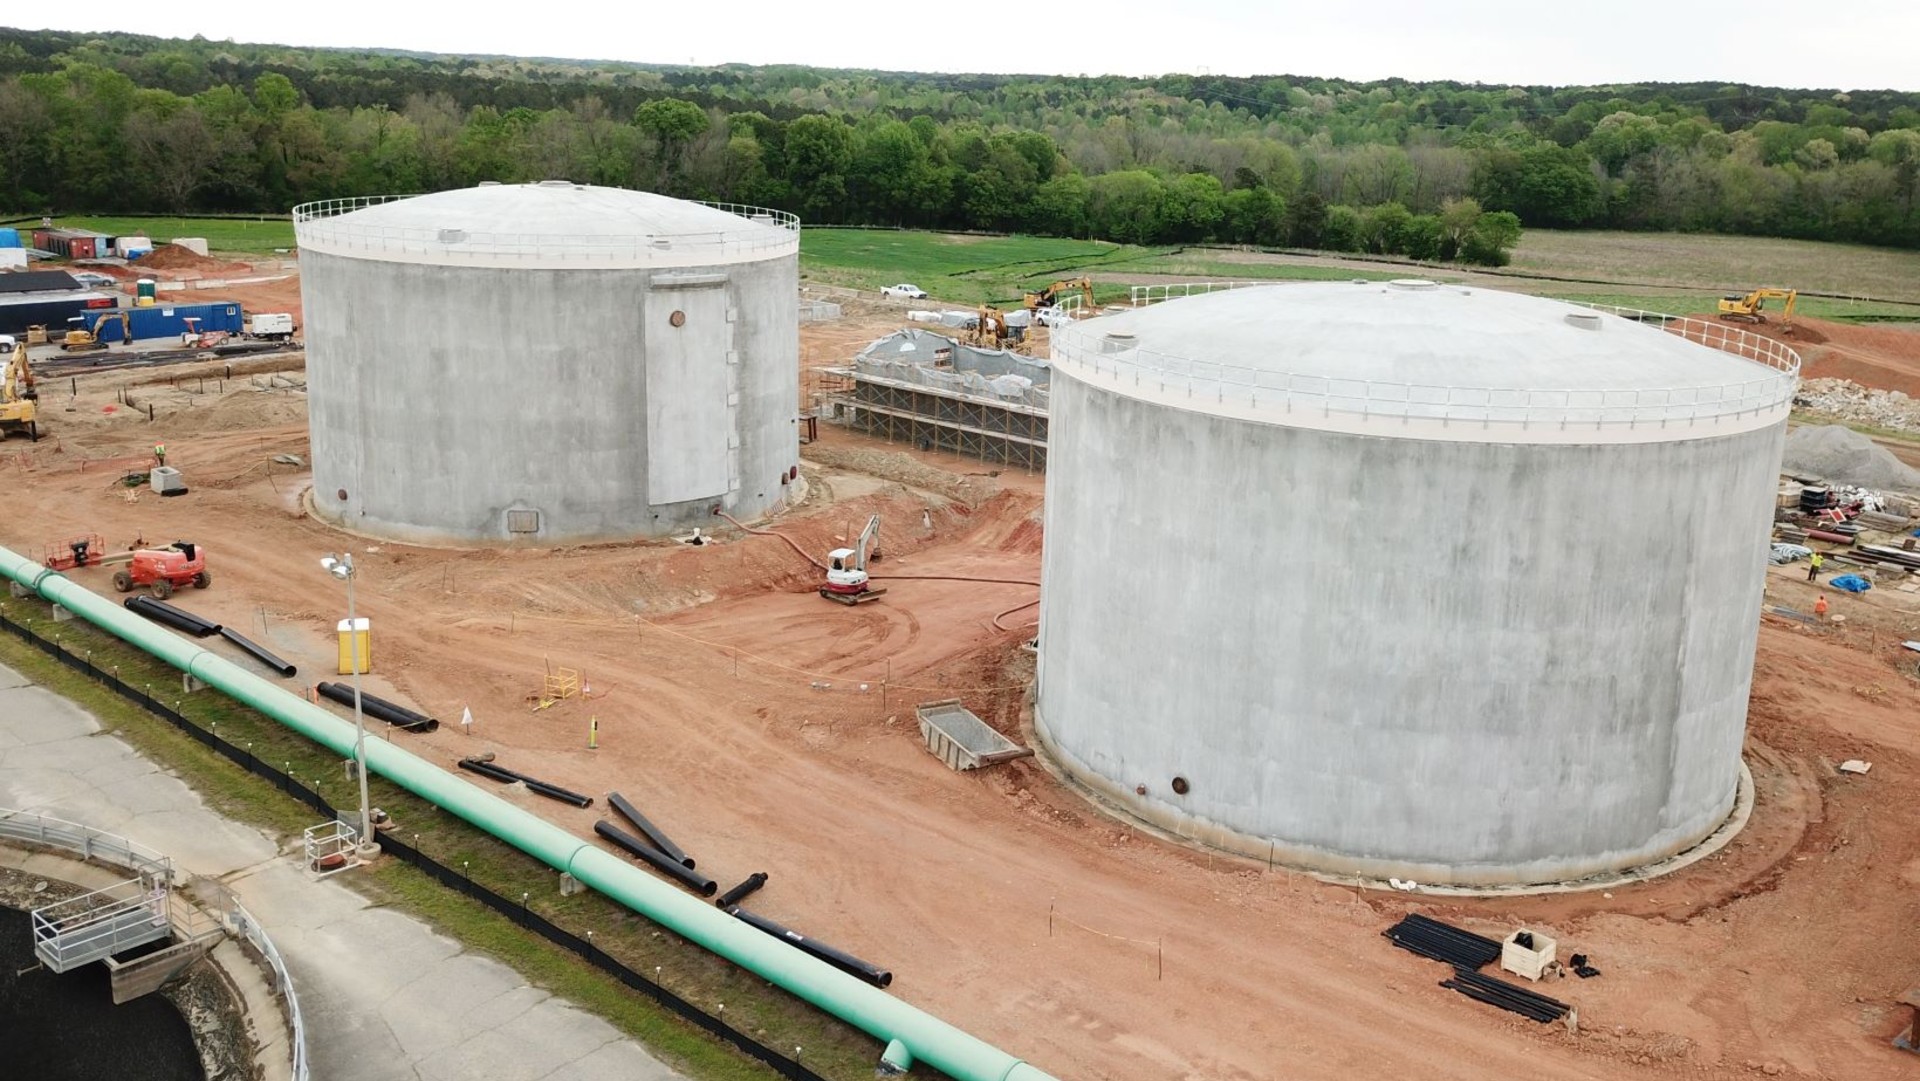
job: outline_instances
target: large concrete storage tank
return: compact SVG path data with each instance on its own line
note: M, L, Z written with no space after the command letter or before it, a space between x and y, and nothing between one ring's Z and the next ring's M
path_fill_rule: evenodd
M424 543L565 542L660 536L710 522L714 504L747 519L778 508L798 457L797 218L776 212L702 205L642 192L552 182L492 185L408 198L346 200L302 205L294 213L302 270L316 514L353 530Z
M1654 325L1539 298L1410 282L1247 287L1073 324L1056 333L1036 723L1044 745L1069 773L1134 814L1205 843L1332 872L1470 885L1553 882L1645 864L1691 847L1722 825L1735 805L1773 493L1799 360L1777 343L1708 321Z

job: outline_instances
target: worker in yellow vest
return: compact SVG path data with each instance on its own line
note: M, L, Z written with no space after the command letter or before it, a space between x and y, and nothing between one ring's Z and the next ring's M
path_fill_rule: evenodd
M1810 582L1815 582L1823 564L1824 558L1820 552L1816 551L1811 554L1809 571L1806 579Z

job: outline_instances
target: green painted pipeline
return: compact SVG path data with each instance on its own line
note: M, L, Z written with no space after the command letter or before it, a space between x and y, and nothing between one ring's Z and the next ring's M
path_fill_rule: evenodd
M887 1043L893 1064L926 1063L962 1081L1054 1081L1048 1074L884 992L780 942L657 879L645 871L384 740L365 742L368 769L686 938ZM38 563L0 547L0 574L107 632L143 650L346 758L351 758L355 732L352 724L247 670L145 620Z

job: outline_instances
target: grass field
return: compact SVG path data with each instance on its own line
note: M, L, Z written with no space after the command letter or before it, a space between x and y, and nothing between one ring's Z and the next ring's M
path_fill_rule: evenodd
M1770 286L1883 300L1903 300L1920 304L1920 252L1834 243L1768 238L1662 233L1588 232L1530 229L1523 234L1509 269L1516 272L1626 284L1667 285L1718 292ZM1920 312L1909 311L1906 318L1920 317Z
M1345 280L1357 277L1380 279L1404 276L1404 271L1368 271L1293 262L1225 262L1205 251L1185 252L1178 248L1155 248L1090 241L1033 237L985 237L924 232L825 228L802 230L802 266L811 279L869 290L900 282L914 283L939 300L1006 305L1019 303L1022 293L1063 277L1091 274L1102 277L1095 294L1102 303L1125 298L1124 279L1137 274L1144 281L1160 277L1295 280Z
M177 237L201 237L207 239L209 250L253 254L261 254L294 247L294 234L291 219L282 215L243 220L223 218L177 218L59 217L55 223L62 226L94 230L115 235L128 234L146 235L158 243L166 243Z
M1023 289L1037 281L1043 283L1076 268L1093 265L1138 249L1102 242L1032 237L987 237L908 231L821 228L801 230L802 267L811 279L867 290L904 282L915 284L940 300L974 303L1016 303Z
M1396 278L1411 273L1440 280L1478 281L1498 287L1587 301L1679 313L1710 311L1720 294L1736 288L1778 284L1808 292L1838 293L1856 300L1801 296L1798 311L1811 317L1851 321L1920 319L1920 252L1806 241L1702 235L1528 230L1507 270L1496 277L1471 267L1437 269L1382 262L1359 263L1335 253L1322 257L1230 251L1216 248L1159 248L1033 237L983 237L907 231L813 229L802 232L802 269L814 280L869 290L897 282L912 282L942 301L969 303L1016 304L1022 292L1059 277L1092 274L1100 281L1096 293L1103 303L1125 298L1127 280L1206 279L1305 281Z

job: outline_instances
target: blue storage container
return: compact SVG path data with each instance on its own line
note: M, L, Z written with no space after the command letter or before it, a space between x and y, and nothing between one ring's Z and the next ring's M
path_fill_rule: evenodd
M195 320L192 332L224 331L235 334L242 332L244 317L241 305L235 302L214 302L199 304L158 304L154 306L124 309L129 315L132 336L136 341L177 336L189 332L188 318ZM120 321L116 317L100 329L101 341L112 343L122 341ZM99 313L91 311L88 315L89 322Z
M17 229L10 227L0 227L0 247L9 248L20 248L24 246L20 235Z

